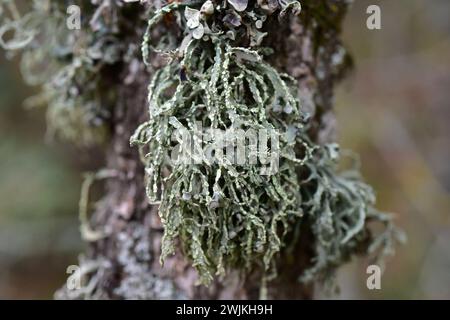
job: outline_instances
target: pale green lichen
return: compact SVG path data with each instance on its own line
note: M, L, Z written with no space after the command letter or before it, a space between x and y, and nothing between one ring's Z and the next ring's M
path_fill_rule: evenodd
M164 228L161 261L175 252L175 244L178 239L183 252L188 256L199 273L201 282L208 285L215 275L223 276L228 268L241 268L244 272L259 267L272 278L276 275L276 255L286 247L296 243L286 243L286 235L298 232L299 224L307 223L313 236L312 246L315 253L310 268L304 271L301 280L310 281L329 276L336 267L349 259L367 240L390 245L397 234L388 216L372 209L375 200L371 188L362 182L355 170L338 174L335 167L339 159L338 145L316 145L308 138L308 116L299 105L295 81L287 75L281 74L265 61L265 54L272 50L259 46L266 33L259 30L270 14L284 15L289 8L300 9L300 3L283 1L264 4L242 0L228 3L212 1L215 9L206 11L204 7L208 2L199 1L168 4L151 15L142 47L144 60L147 64L151 49L169 56L169 63L156 72L149 86L149 120L141 125L131 139L131 143L140 147L147 174L147 192L151 202L160 203L159 211ZM196 131L198 123L211 128L225 130L255 130L263 128L281 132L279 148L279 171L269 176L261 175L261 166L257 164L232 165L221 157L212 162L202 157L201 163L172 162L169 156L175 147L171 137L180 129ZM152 33L161 21L168 21L179 28L182 35L167 33L156 41L152 41ZM378 220L385 224L390 232L375 240L368 230L369 220ZM207 144L213 148L217 141L212 138Z
M28 4L31 8L28 13L21 15L13 0L0 0L1 13L0 18L0 44L11 56L21 50L21 68L24 79L28 84L43 87L39 95L30 98L25 102L28 107L43 105L47 107L48 131L50 137L57 136L80 145L89 145L103 141L108 132L108 121L115 98L116 90L111 90L116 84L102 74L109 68L124 60L126 49L120 40L120 31L116 21L104 19L104 6L96 6L87 1L82 5L83 13L92 15L92 20L82 19L81 30L70 30L66 24L68 16L66 12L68 4L60 1L35 0ZM119 9L117 5L112 5L108 14L114 16Z

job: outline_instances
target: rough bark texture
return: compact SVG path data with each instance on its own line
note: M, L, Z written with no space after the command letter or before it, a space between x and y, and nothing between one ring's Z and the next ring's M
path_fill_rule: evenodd
M113 299L120 298L145 299L183 298L206 299L238 299L259 298L260 278L258 274L249 275L246 279L240 279L237 273L232 273L225 279L216 281L208 288L196 285L196 273L180 253L172 257L161 267L159 260L162 231L156 207L149 206L144 191L144 170L136 149L129 146L129 139L135 129L147 116L147 88L151 75L141 64L133 82L120 87L113 118L112 138L106 152L107 168L116 172L116 176L105 181L104 196L97 204L91 223L94 228L105 229L108 233L107 237L89 245L84 261L94 265L87 275L90 290L84 292L84 297ZM304 6L300 18L294 17L273 21L274 28L270 37L264 41L276 50L271 64L295 77L298 81L303 108L310 110L314 123L311 135L315 141L322 143L334 139L335 121L332 112L333 87L347 64L346 56L339 40L339 27L347 6L346 1L313 1L321 8L325 21L320 23L308 16L308 6ZM307 224L303 224L304 231L295 252L287 253L279 257L279 277L274 281L268 283L268 297L275 299L309 299L313 297L313 285L304 285L298 282L298 276L309 262L310 246L307 230ZM75 295L64 287L56 295L61 298L82 298L83 294ZM118 77L122 82L128 73L124 70ZM332 6L325 5L324 2L332 2Z

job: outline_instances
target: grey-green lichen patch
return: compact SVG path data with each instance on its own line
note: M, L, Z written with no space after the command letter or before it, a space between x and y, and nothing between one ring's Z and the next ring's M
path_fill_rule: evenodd
M150 253L152 251L151 244L151 240L149 236L149 230L141 225L131 223L127 231L121 232L118 236L118 254L117 258L118 262L123 268L122 272L125 276L118 287L114 289L114 294L125 299L186 299L187 297L177 289L172 279L162 277L154 273L151 269L151 263L153 258Z
M55 294L55 298L76 300L87 299L148 299L187 299L176 287L173 281L170 279L162 277L151 270L152 259L151 252L151 240L149 237L149 230L140 224L134 223L130 223L127 229L121 232L117 236L115 245L116 251L116 255L114 264L105 258L98 258L94 260L83 257L79 258L79 265L76 272L69 276L67 284ZM123 278L113 291L104 290L104 286L111 286L110 282L119 271Z
M23 77L28 84L42 86L41 93L27 100L26 106L47 106L48 129L50 137L57 136L80 145L88 145L103 141L108 133L108 123L115 100L117 83L104 73L111 73L117 64L126 61L128 49L121 39L123 31L117 22L123 10L119 1L109 2L109 7L102 4L92 4L89 0L79 4L83 15L92 19L81 19L80 29L70 29L67 24L67 3L62 1L36 0L28 3L28 12L22 15L13 0L0 0L0 44L11 56L21 51L21 66Z
M198 271L201 283L209 284L215 275L224 276L228 268L239 268L243 273L260 267L268 279L276 277L276 257L284 248L295 245L300 224L307 224L313 236L311 266L301 275L302 282L328 278L334 269L356 253L366 251L368 241L373 243L369 250L388 252L399 235L392 225L389 216L378 212L372 206L375 201L372 189L361 181L356 170L338 173L336 169L339 158L339 150L336 144L318 145L310 140L307 133L309 128L308 116L297 100L297 85L293 79L270 66L264 59L273 51L261 45L263 39L271 30L265 30L264 24L272 14L282 19L287 12L298 13L301 7L297 1L215 1L174 2L152 13L142 47L144 61L149 64L149 54L152 50L168 57L168 64L156 72L149 86L149 120L139 127L131 139L132 145L138 145L146 167L148 196L152 202L160 203L160 215L164 228L161 261L175 252L175 243L178 238L182 250ZM261 164L234 165L219 158L212 162L202 158L200 163L173 162L170 158L174 148L172 137L181 129L196 131L199 123L210 128L226 131L268 129L280 132L279 151L279 170L269 176L261 175ZM377 238L369 232L368 223L376 220L384 224L387 231ZM157 40L152 39L153 31L161 23L177 28L176 32L157 35ZM297 235L287 243L288 234Z

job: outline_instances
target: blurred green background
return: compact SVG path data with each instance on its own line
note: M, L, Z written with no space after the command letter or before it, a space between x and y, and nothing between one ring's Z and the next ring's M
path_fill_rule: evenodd
M344 39L356 62L356 69L338 88L336 98L336 112L338 120L339 141L343 147L352 149L361 155L363 175L377 192L379 209L396 213L400 225L408 234L408 244L397 249L397 255L388 261L386 271L382 278L382 289L369 291L366 287L366 261L359 258L343 268L338 275L341 294L332 298L353 299L369 298L384 299L401 299L426 298L450 299L450 127L448 123L450 117L450 0L356 0L351 10L344 27ZM0 298L52 298L54 291L65 282L67 265L77 264L77 255L84 247L78 232L77 208L82 172L96 166L90 160L92 153L67 144L45 141L45 110L25 110L21 104L36 90L24 85L19 73L16 59L5 59L4 52L0 51ZM381 7L382 30L368 30L366 26L366 8L373 3Z
M65 265L76 264L76 253L82 246L77 228L77 200L81 181L78 165L74 151L61 144L49 144L44 142L45 130L45 117L44 110L25 110L22 104L25 98L35 93L23 84L17 65L17 59L6 60L0 49L0 205L0 298L50 298L58 283L63 283L65 276Z
M450 125L450 0L356 0L345 25L344 40L356 60L356 68L352 75L337 88L336 109L340 142L343 147L353 149L361 155L363 175L377 192L378 206L381 210L397 213L398 223L407 232L408 244L397 249L397 255L388 261L386 272L382 278L382 290L369 291L366 287L366 261L358 261L347 266L340 275L342 298L450 299ZM382 30L369 30L365 27L366 9L370 4L378 4L381 9Z

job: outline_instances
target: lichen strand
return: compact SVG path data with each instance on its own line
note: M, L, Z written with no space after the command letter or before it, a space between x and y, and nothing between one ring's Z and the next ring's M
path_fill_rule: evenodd
M267 61L273 49L262 46L264 37L273 30L264 28L268 17L278 16L280 23L286 14L298 14L301 6L297 1L236 1L216 1L174 2L152 13L142 47L143 57L147 64L151 51L167 55L169 62L156 72L149 86L149 120L141 125L131 139L131 144L139 146L147 173L147 193L152 202L161 203L159 211L164 228L161 260L174 253L176 238L198 272L202 283L209 284L215 275L224 276L228 269L238 269L244 273L257 269L262 270L266 281L276 276L276 257L288 247L295 246L300 224L307 224L313 236L312 248L315 254L308 269L304 270L300 280L309 281L329 278L337 267L358 252L390 252L398 234L392 225L390 217L373 209L375 199L371 188L362 182L356 170L338 173L336 167L339 157L339 147L335 144L317 145L309 137L309 116L299 104L296 80L270 66ZM212 162L203 157L200 164L169 161L174 145L171 137L179 130L196 130L199 122L205 127L226 131L269 129L279 132L279 170L268 176L261 175L262 166L257 164L232 165L223 157L218 157ZM379 221L385 225L387 231L376 237L369 230L369 221ZM178 32L154 35L154 27L162 23ZM211 137L204 148L214 147L217 142Z
M115 89L118 84L115 80L118 66L122 62L129 63L133 48L124 46L123 38L132 30L130 26L120 25L118 21L127 21L122 15L129 14L129 9L122 7L122 1L108 1L108 5L85 1L79 3L83 15L92 19L82 19L80 30L70 30L66 25L68 4L64 1L32 0L28 13L21 15L14 2L10 0L0 0L0 45L12 56L21 51L21 67L24 78L28 84L42 86L42 92L26 101L26 106L47 106L48 132L50 137L56 136L80 145L90 145L103 141L108 133L108 124L115 101Z

